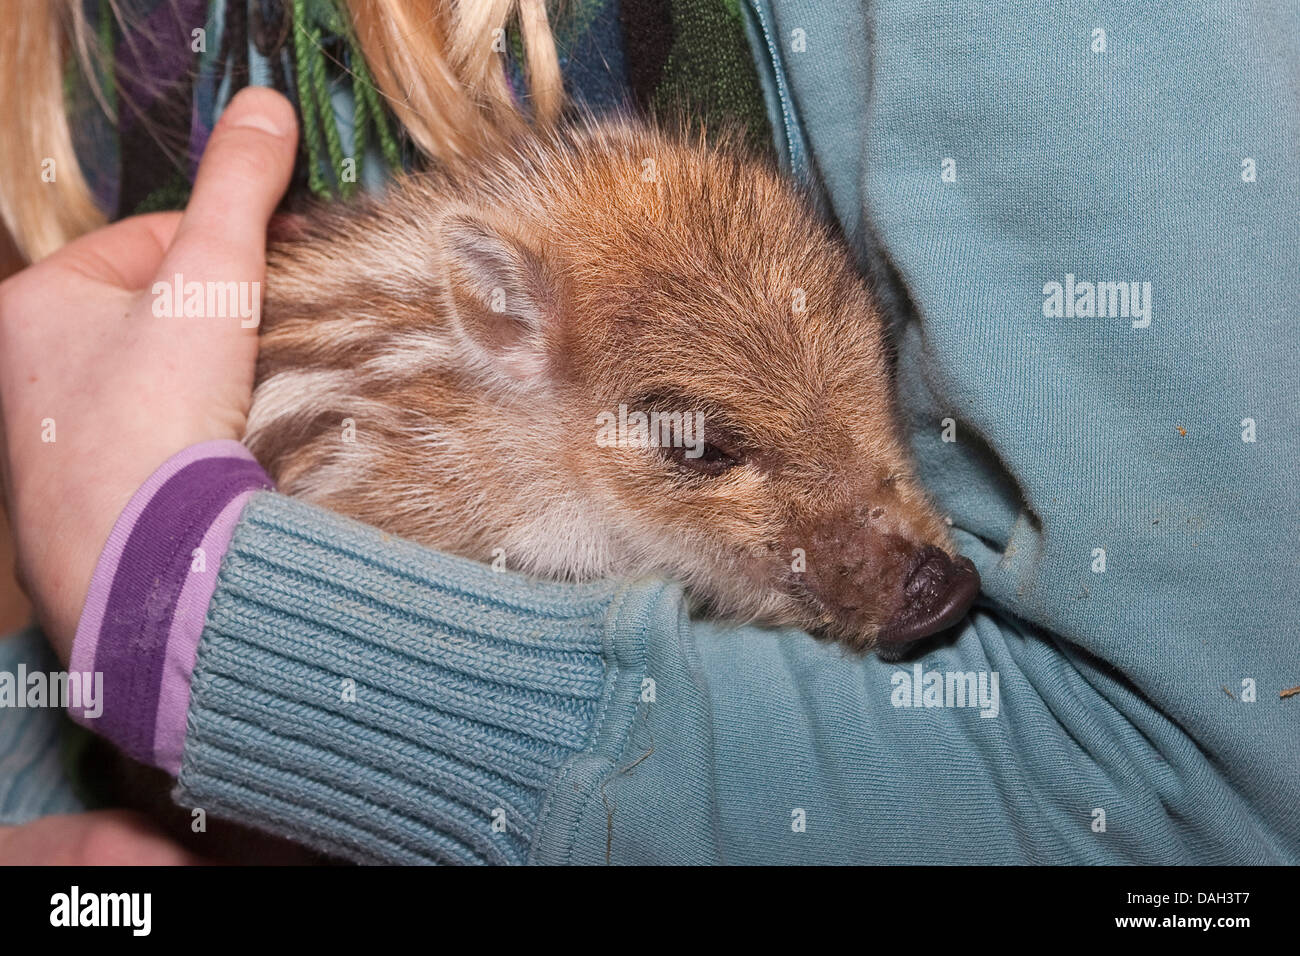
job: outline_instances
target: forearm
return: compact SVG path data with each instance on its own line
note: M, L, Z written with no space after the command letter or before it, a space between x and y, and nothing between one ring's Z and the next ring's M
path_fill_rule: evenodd
M554 775L586 747L609 700L603 633L616 588L606 583L583 586L538 584L421 548L282 496L260 495L247 507L224 561L195 669L179 795L182 802L257 825L331 853L366 862L523 862Z
M245 512L224 563L198 655L179 799L362 862L1083 862L1268 861L1285 857L1177 727L1105 670L1072 659L1055 644L980 614L959 641L922 659L918 686L914 666L852 656L800 634L691 622L678 587L654 582L576 586L542 584L426 550L282 496L258 495ZM944 686L936 703L925 690L931 675L970 675L972 696L960 707Z
M958 640L906 665L856 656L802 634L691 621L679 587L658 582L547 584L429 550L282 495L248 492L247 460L236 456L214 470L182 471L172 461L160 474L217 476L215 496L191 489L207 515L238 514L232 529L214 538L209 524L183 523L190 538L223 542L195 572L186 536L154 527L156 569L142 559L126 566L153 581L170 581L177 566L212 599L179 616L161 600L87 611L73 660L105 660L117 670L95 728L140 758L179 774L178 800L358 862L1093 862L1280 861L1295 850L1273 837L1179 726L1107 667L1058 642L981 611ZM146 500L114 530L123 541L146 539L154 502ZM95 575L130 584L120 555L108 549ZM179 603L189 584L153 591ZM79 642L100 635L93 655ZM137 640L151 626L161 642Z

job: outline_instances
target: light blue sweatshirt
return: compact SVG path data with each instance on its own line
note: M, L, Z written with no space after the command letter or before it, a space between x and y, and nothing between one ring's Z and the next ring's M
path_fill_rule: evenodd
M1300 26L1293 4L1265 3L1224 11L1207 4L1149 2L1057 12L1029 2L935 4L913 0L750 0L753 37L789 162L816 180L898 311L900 389L922 475L983 577L985 598L957 638L899 665L852 656L806 636L690 620L677 586L653 581L544 585L414 546L276 494L256 493L243 511L220 569L194 667L177 798L358 861L1058 863L1300 862L1300 696L1281 696L1300 682L1300 510L1297 506L1300 255Z

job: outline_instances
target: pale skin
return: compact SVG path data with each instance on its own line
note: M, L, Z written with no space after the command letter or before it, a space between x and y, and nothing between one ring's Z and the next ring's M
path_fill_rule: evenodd
M154 315L152 286L180 273L186 282L258 282L265 278L265 229L292 173L298 135L293 108L283 96L267 89L249 88L232 100L210 138L187 211L134 217L89 234L0 284L0 384L5 500L16 545L18 573L56 653L66 663L98 555L124 505L151 473L174 453L200 441L241 438L250 404L257 348L257 328L244 328L238 318L159 318ZM0 864L79 862L182 863L192 859L131 815L109 812L41 819L21 827L0 827Z
M43 865L92 866L164 866L197 864L202 861L157 831L147 820L135 813L117 810L105 810L72 815L56 815L41 818L22 826L0 827L0 866Z

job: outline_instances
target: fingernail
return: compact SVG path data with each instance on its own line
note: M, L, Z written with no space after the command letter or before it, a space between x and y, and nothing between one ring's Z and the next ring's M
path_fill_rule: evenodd
M270 117L264 114L254 112L249 114L235 117L230 125L237 128L253 128L277 136L285 136L288 130L277 123Z

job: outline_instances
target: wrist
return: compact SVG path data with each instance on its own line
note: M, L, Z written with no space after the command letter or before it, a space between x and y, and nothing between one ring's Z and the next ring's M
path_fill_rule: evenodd
M194 657L219 567L240 512L254 492L272 487L269 478L243 446L229 440L198 443L166 460L131 497L108 535L92 574L68 663L72 671L102 674L103 703L97 715L77 706L69 709L75 719L108 738L134 759L173 770L178 767Z
M138 490L173 456L196 444L177 435L123 434L118 447L130 454L121 454L116 447L94 448L80 452L81 461L72 462L56 457L68 446L64 440L39 447L39 452L54 457L39 475L15 488L12 510L19 576L34 606L47 638L60 661L67 663L95 569L112 531ZM74 436L78 449L85 446L82 436ZM94 461L93 478L85 462Z

